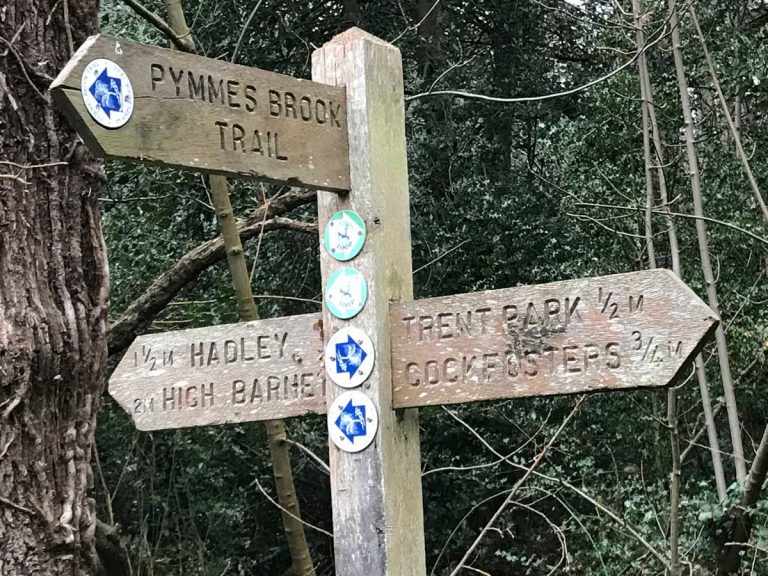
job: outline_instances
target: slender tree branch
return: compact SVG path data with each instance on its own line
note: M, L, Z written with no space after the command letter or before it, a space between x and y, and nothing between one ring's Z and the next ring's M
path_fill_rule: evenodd
M764 238L728 222L700 215L679 213L675 212L669 212L658 209L653 209L654 214L668 215L695 220L699 220L727 227L746 235L755 240L763 244L768 245L768 239ZM633 211L643 210L644 208L637 208L629 206L613 205L600 203L576 202L576 206L585 206L610 209L618 210Z
M390 41L390 44L394 44L400 40L404 35L410 31L416 31L429 17L438 5L440 4L441 0L435 0L435 1L430 8L423 17L417 24L407 26L400 34Z
M530 467L526 468L526 471L521 478L517 481L504 501L482 529L480 533L468 549L459 563L451 572L450 576L456 576L466 564L472 554L487 533L495 523L513 499L519 489L536 470L573 417L576 415L587 398L587 396L581 396L574 407L558 428L544 447L535 458Z
M271 461L283 524L294 572L303 576L315 576L315 570L307 543L291 468L288 448L283 441L286 437L284 420L271 420L264 423L267 435ZM241 321L251 321L259 318L258 310L253 295L241 238L242 233L232 208L227 179L222 176L209 176L210 193L221 235L220 241L227 258L230 275ZM165 0L173 33L188 40L187 52L196 52L195 43L188 28L180 0ZM261 222L255 226L261 235L266 227L265 215L277 202L267 202L261 205L263 212Z
M268 494L259 481L255 478L254 482L262 494L266 499L283 513L289 516L297 522L308 527L333 539L333 534L319 527L307 522L294 514L284 507Z
M563 91L539 96L521 97L497 97L457 90L445 90L429 91L405 97L405 101L412 101L429 96L445 95L506 104L532 102L548 100L571 95L587 90L610 79L635 63L641 54L657 44L666 37L666 32L663 27L658 30L657 37L651 42L647 43L642 51L637 51L632 58L610 72L594 80L579 86Z
M191 53L196 53L197 49L195 41L190 29L187 24L183 8L181 4L181 0L165 0L165 5L168 16L168 21L172 34L183 43L183 47L178 47L179 50ZM173 37L169 37L173 43Z
M632 7L636 29L636 43L640 56L638 64L641 97L643 102L642 107L642 123L644 170L646 189L646 201L644 219L644 227L649 270L657 268L653 232L653 210L655 205L651 145L651 126L648 70L644 50L645 38L641 0L632 0ZM667 390L667 422L670 438L672 467L669 484L669 520L670 576L681 576L679 543L680 527L681 457L677 410L677 390L673 387ZM669 206L664 206L669 223ZM679 268L674 272L679 276ZM666 200L666 190L663 198Z
M668 9L671 28L672 50L685 130L685 143L694 214L696 218L696 229L701 267L705 283L708 305L716 314L720 313L719 301L716 281L713 271L709 248L709 242L704 207L698 153L696 148L694 122L679 30L677 4L676 0L668 0ZM746 464L744 454L739 413L730 366L730 356L723 326L719 323L715 332L722 387L725 400L737 481L743 485L746 479Z
M622 527L655 557L665 569L669 570L669 563L662 553L657 550L633 527L627 521L605 505L589 495L585 491L566 481L534 470L532 475L560 485L570 490L588 502ZM526 472L529 468L512 460L509 460L488 443L483 436L452 411L444 407L447 413L464 427L484 445L491 453L507 462L512 467Z
M756 179L753 173L748 159L742 144L741 138L730 112L729 107L724 95L709 52L705 37L700 27L693 5L689 6L689 12L701 44L706 63L709 69L713 84L717 92L723 114L732 136L736 147L737 154L745 171L756 202L762 214L764 221L768 224L768 210L762 196Z
M681 453L681 462L684 462L692 449L698 445L697 443L699 439L707 429L708 427L705 423L705 426L701 428L694 434L693 438L689 440L685 440L688 445ZM719 412L723 406L723 403L717 405L713 408L712 413L713 418L716 417ZM721 497L721 501L723 500Z
M111 325L109 333L109 355L118 354L128 346L138 333L145 329L176 295L206 269L226 257L223 241L218 237L202 244L184 255L164 273L140 296L129 305L117 321ZM289 229L315 233L316 225L277 217L296 207L311 202L316 195L313 191L294 189L266 205L267 220L263 222L265 211L264 205L252 211L240 227L240 237L244 241L256 236L263 230Z
M255 16L263 1L264 0L259 0L254 7L246 21L241 31L236 44L231 60L232 63L236 63L242 46L245 35L251 24Z
M136 0L123 0L124 3L133 9L135 13L150 23L161 32L181 51L194 53L195 49L194 44L189 35L181 37L176 34L169 24L165 22L162 18L148 9Z
M283 441L290 445L294 446L303 452L313 460L325 473L330 475L330 468L328 464L324 461L320 457L307 447L300 443L286 437Z

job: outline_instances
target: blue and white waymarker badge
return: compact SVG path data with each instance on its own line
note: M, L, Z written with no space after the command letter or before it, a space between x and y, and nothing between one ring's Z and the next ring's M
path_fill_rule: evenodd
M330 440L340 449L347 452L358 452L366 448L374 439L378 426L378 416L376 408L372 400L362 392L356 391L350 391L342 394L329 405L327 420Z
M338 261L346 261L350 260L359 254L366 240L366 226L361 217L354 210L342 210L337 212L329 219L324 232L324 245L327 253Z
M362 310L367 300L367 282L361 273L352 267L345 267L335 271L327 282L325 292L325 303L331 313L336 317L342 319L352 318Z
M120 66L108 59L100 58L92 61L85 67L81 80L81 92L86 109L96 122L107 128L119 128L126 124L130 118L134 107L134 97L131 83L127 75Z
M371 374L375 359L375 352L372 341L365 332L358 328L352 327L344 327L335 333L330 339L325 350L325 370L333 382L344 388L353 388L362 384Z

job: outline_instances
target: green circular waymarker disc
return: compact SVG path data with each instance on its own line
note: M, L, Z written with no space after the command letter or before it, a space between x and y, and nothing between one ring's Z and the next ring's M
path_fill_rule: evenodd
M345 267L335 271L327 281L325 292L325 303L330 312L336 317L342 319L352 318L362 310L367 300L367 282L361 273L352 267Z
M347 261L359 254L366 240L366 226L361 217L354 210L342 210L337 212L329 219L324 232L324 245L327 253L338 261Z

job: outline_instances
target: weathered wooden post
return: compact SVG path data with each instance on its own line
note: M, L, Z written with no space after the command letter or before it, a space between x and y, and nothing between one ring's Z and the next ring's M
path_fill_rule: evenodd
M392 411L389 312L389 302L411 300L413 294L402 65L399 49L355 27L339 35L313 53L313 81L346 87L350 158L350 193L317 192L320 233L337 210L354 209L368 225L368 236L362 252L351 263L367 280L368 302L352 320L339 320L325 308L323 314L325 343L338 329L348 325L364 330L372 340L376 358L372 373L361 389L376 404L380 428L371 445L357 454L341 451L331 443L330 456L336 572L339 576L399 576L422 575L426 573L424 544L418 422L416 409ZM347 266L324 251L321 255L321 268L324 284L336 270ZM343 390L328 379L327 395L329 410Z

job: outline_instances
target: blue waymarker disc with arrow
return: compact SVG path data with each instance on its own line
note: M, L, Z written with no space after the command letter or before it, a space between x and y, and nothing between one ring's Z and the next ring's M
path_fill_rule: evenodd
M325 367L327 373L333 382L344 388L353 388L362 384L370 375L374 367L375 353L372 341L365 332L358 328L352 327L344 327L338 331L330 338L325 350Z
M362 392L356 391L350 391L342 394L329 405L327 420L329 435L330 439L338 448L347 452L358 452L366 448L374 439L378 426L378 413L372 400Z
M92 118L102 126L113 129L123 127L131 117L134 105L134 97L131 82L124 70L113 61L103 58L98 58L90 62L84 69L81 80L81 92L85 106Z

